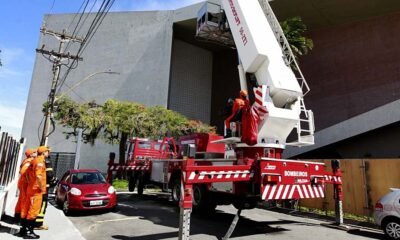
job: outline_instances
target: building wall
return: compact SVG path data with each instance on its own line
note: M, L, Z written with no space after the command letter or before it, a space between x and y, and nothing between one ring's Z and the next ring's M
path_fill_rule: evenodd
M179 112L191 119L200 120L205 123L210 123L211 107L212 72L213 61L212 52L206 50L187 43L178 39L174 39L172 55L171 72L171 80L169 92L169 109Z
M323 28L311 31L309 35L313 40L315 46L311 53L300 60L302 69L312 91L305 98L307 107L313 110L315 114L316 129L320 130L400 98L400 73L399 69L400 61L400 48L396 47L400 36L400 13L372 18L365 21Z
M212 107L211 124L217 127L218 134L224 134L224 121L225 117L222 115L224 107L225 107L229 98L235 98L238 96L240 89L240 84L237 66L238 62L237 52L233 50L227 50L221 51L214 52L213 70L212 97Z
M348 139L305 153L297 156L296 157L302 158L342 158L365 158L369 159L374 158L400 158L400 150L398 146L398 139L400 135L400 123L395 123Z
M97 74L80 85L75 90L68 93L73 99L80 101L87 101L94 100L100 104L110 98L138 102L148 105L159 105L167 107L170 70L170 57L172 45L172 20L173 14L170 10L160 12L131 12L109 13L84 52L82 56L84 60L70 74L60 93L68 91L67 85L72 86L93 73L108 70L119 72L119 75ZM51 83L51 64L40 55L37 55L35 63L22 132L22 136L27 138L27 146L35 146L39 145L38 134L38 127L43 116L41 112L42 104L46 101ZM89 168L94 167L104 171L106 167L106 162L110 151L118 152L118 145L106 145L99 140L94 147L84 144L81 150L81 168ZM50 137L49 144L55 152L75 152L76 144L71 140L66 140L62 132L67 130L58 126L55 133ZM74 16L69 14L61 15L47 15L44 20L48 29L59 31L69 26ZM58 49L58 43L50 36L40 37L38 46L46 45L45 49ZM93 16L89 16L80 34L84 34ZM71 46L68 51L72 54L76 52L76 47Z

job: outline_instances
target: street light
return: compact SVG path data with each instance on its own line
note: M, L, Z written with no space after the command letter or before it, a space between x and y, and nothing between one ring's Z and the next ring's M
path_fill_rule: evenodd
M40 145L44 145L47 146L48 139L50 127L50 121L49 121L52 114L52 106L53 108L55 102L62 97L80 85L80 84L94 76L98 74L121 74L118 72L114 72L109 70L107 71L101 71L93 73L87 76L73 86L68 89L70 90L68 90L59 96L58 97L54 97L49 107L50 108L46 115L42 136Z

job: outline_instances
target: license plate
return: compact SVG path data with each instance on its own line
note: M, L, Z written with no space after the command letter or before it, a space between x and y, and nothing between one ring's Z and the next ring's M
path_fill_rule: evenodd
M103 201L101 200L92 200L94 201L90 201L90 206L96 206L104 204L103 203Z

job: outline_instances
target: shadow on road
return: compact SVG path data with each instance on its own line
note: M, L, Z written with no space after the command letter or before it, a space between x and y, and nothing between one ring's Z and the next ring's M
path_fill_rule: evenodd
M373 232L360 229L356 229L354 230L349 230L348 233L354 235L365 237L373 239L387 239L383 233L377 232Z
M112 236L113 239L128 240L154 240L163 239L174 238L178 236L178 232L169 232L167 233L163 233L148 235L144 236L128 237L129 236L116 235Z
M168 195L144 195L140 197L134 194L118 194L119 208L119 214L127 216L137 216L141 219L150 221L155 224L175 228L179 228L179 208L173 203L168 200ZM202 215L193 213L191 219L191 235L202 234L212 235L220 238L224 236L229 227L235 215L228 213L217 210L214 214ZM241 217L232 237L240 237L258 234L268 234L270 233L279 234L289 230L281 226L291 224L306 225L310 225L310 223L283 220L275 221L255 221L245 217ZM153 240L164 239L178 236L178 232L163 233L140 236L129 236L117 235L111 236L115 239L130 240L142 239L147 240Z

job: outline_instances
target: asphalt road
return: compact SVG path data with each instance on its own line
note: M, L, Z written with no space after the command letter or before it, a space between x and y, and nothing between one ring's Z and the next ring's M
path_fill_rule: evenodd
M117 239L124 240L157 240L178 239L179 209L171 203L166 195L147 193L140 198L135 194L123 194L118 194L119 206L118 212L95 212L77 213L69 218L87 240ZM236 240L241 239L251 240L272 239L277 240L282 239L317 240L337 240L347 239L351 240L372 239L383 239L381 232L364 230L348 232L321 226L321 221L293 216L261 209L243 210L238 224L231 238ZM206 239L220 239L228 229L236 211L233 206L219 206L216 213L211 216L201 216L192 214L191 223L191 239L195 240Z

